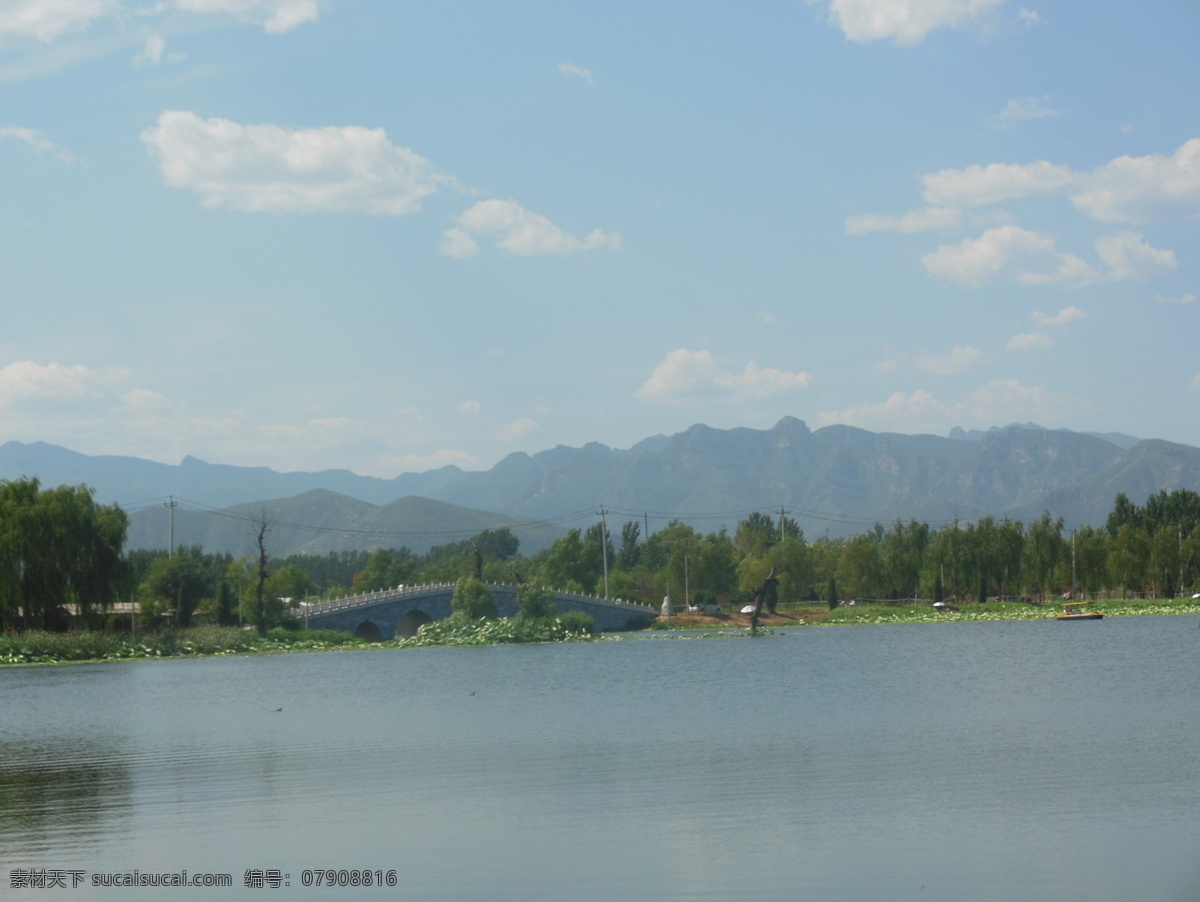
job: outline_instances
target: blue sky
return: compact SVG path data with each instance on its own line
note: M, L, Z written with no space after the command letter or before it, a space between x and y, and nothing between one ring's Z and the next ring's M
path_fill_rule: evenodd
M1193 1L793 0L789 2L495 3L370 0L0 0L0 440L50 441L81 452L302 469L344 468L383 477L444 465L487 468L508 453L598 441L616 448L694 424L767 428L783 416L912 434L1033 421L1047 427L1119 432L1200 445L1200 108L1195 72L1200 6Z

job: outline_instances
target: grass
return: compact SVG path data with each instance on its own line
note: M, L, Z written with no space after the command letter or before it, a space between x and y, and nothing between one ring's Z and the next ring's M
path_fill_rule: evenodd
M367 646L365 642L347 634L333 631L300 631L272 630L265 638L249 631L211 625L168 631L143 633L136 636L120 633L86 632L59 633L31 631L0 637L0 666L95 661L124 660L329 649L342 646Z
M1035 605L1017 602L987 602L982 604L962 603L957 611L933 609L932 604L894 605L871 604L837 608L820 621L821 625L835 625L988 621L1039 619L1053 619L1060 610L1058 603ZM1088 606L1108 617L1178 614L1200 614L1200 600L1185 599L1129 600L1119 599L1099 600Z
M1015 602L962 603L954 610L935 609L931 603L901 604L862 604L830 610L823 604L793 605L773 616L764 615L761 625L773 629L817 625L825 626L900 623L926 623L1046 619L1053 619L1060 609L1059 603L1051 601L1043 605ZM1097 601L1090 606L1108 617L1183 614L1200 614L1200 599L1182 598L1175 599L1135 600L1113 599ZM740 613L714 616L682 615L667 620L659 619L650 627L654 630L744 630L749 619Z
M91 632L54 633L34 630L0 637L0 667L77 662L215 656L390 647L399 648L583 641L591 639L591 618L566 616L543 620L500 619L465 623L449 620L425 624L414 638L373 644L341 631L272 629L264 638L251 631L213 625L138 634Z

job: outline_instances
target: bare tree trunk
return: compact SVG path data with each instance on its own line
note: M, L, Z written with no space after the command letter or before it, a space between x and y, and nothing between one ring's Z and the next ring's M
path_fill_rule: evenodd
M760 586L753 591L754 606L750 616L750 632L753 637L757 634L758 623L764 601L769 589L776 581L776 565L773 564L769 573Z
M258 553L255 605L255 623L256 629L260 636L265 635L267 631L265 587L269 557L266 548L265 538L271 527L271 523L264 510L261 515L255 522L255 537Z

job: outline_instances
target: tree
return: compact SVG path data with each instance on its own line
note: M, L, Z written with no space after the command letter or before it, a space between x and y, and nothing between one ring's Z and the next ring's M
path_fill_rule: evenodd
M450 605L456 618L465 621L475 621L485 619L493 619L499 616L495 596L483 582L473 577L462 577L457 581Z
M617 568L624 570L631 570L638 565L639 553L638 541L640 534L640 524L634 520L629 520L623 526L621 532L621 546L617 556Z
M772 548L768 557L778 567L778 599L785 603L797 602L809 596L813 581L813 565L809 547L801 534L797 536L789 536Z
M906 525L897 519L883 539L882 546L883 568L887 586L887 594L892 597L913 598L919 594L920 579L925 553L929 544L929 526L911 519Z
M1131 502L1124 493L1118 493L1114 500L1114 506L1107 519L1106 526L1111 538L1116 538L1121 526L1140 527L1140 512L1137 506Z
M879 597L885 593L883 564L880 545L874 532L853 537L845 544L838 567L838 579L843 588L851 597L866 598Z
M1117 529L1115 537L1109 544L1108 566L1111 580L1122 587L1124 595L1132 589L1140 592L1144 585L1147 563L1150 556L1150 538L1144 530L1125 523Z
M260 636L265 635L268 629L268 617L266 589L266 582L269 575L268 570L269 557L266 546L266 537L271 528L272 524L264 509L254 523L254 538L257 554L255 577L255 602L251 620Z
M171 556L163 556L155 560L141 585L139 593L145 601L157 602L158 609L174 609L175 623L181 627L191 626L193 615L202 599L211 593L212 587L208 572L201 559L202 553L198 545L190 548L180 548Z
M733 544L739 556L756 555L760 556L776 545L788 538L798 538L801 534L797 523L793 518L783 517L782 526L772 517L757 511L752 513L744 520L739 522L733 538Z
M268 578L265 588L268 598L279 601L281 614L287 599L292 599L294 604L311 593L313 584L311 578L307 572L294 565L284 565L274 570Z
M371 553L364 568L354 576L352 588L355 593L366 593L392 588L411 581L415 575L415 567L407 548L400 551L379 548Z
M519 618L525 620L539 620L554 617L557 612L554 600L554 593L546 588L526 583L517 588L516 599L519 610Z
M1027 531L1022 556L1022 567L1026 586L1036 591L1043 600L1058 565L1065 558L1067 551L1062 535L1063 521L1062 517L1051 519L1049 512L1045 512Z
M20 618L23 626L38 622L45 630L59 626L63 605L74 605L85 623L98 610L105 611L127 585L128 567L121 554L129 519L117 505L96 505L92 489L84 485L42 489L37 478L12 481L0 481L0 623L6 626Z
M1182 536L1178 526L1171 524L1164 524L1151 536L1151 559L1152 581L1156 589L1156 596L1162 598L1175 598L1178 586L1181 566Z
M585 559L585 553L580 531L574 528L564 537L553 544L548 551L542 563L542 582L547 585L562 588L574 581L582 587L595 587L594 574Z
M750 632L752 636L757 634L758 621L761 615L762 608L767 595L774 585L776 576L776 569L773 564L770 570L760 585L754 589L752 594L753 602L753 607L749 618Z
M1089 597L1100 591L1106 583L1109 536L1105 529L1085 526L1077 530L1074 540L1075 568L1077 585L1081 586L1085 594Z

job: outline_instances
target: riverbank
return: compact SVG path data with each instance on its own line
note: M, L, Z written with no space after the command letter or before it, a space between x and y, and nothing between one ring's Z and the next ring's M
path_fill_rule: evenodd
M964 603L939 609L928 603L866 603L839 607L831 611L824 605L801 606L774 614L763 611L759 627L788 628L817 625L826 626L902 623L926 623L1053 619L1062 608L1059 602L1040 604L1011 601L991 601L983 603ZM1173 599L1134 600L1118 599L1097 600L1090 607L1108 617L1200 614L1200 599L1181 598ZM658 619L652 630L741 629L749 628L749 616L740 613L690 614Z
M557 619L530 623L506 618L470 624L442 620L426 625L417 636L408 639L374 643L332 630L290 631L276 628L263 638L253 632L232 627L204 626L131 636L123 633L54 633L31 631L0 637L0 667L128 660L263 654L379 648L408 648L589 641L599 638L577 625ZM936 609L930 604L862 604L829 610L820 604L760 616L759 629L904 623L930 623L1043 619L1052 620L1060 609L1057 604L1036 605L1018 602L991 602ZM1141 600L1099 600L1093 608L1108 617L1172 615L1200 615L1200 598ZM688 614L658 619L651 631L749 629L748 614Z
M333 630L271 630L265 637L248 630L210 625L140 634L89 632L58 633L31 631L0 637L0 667L111 661L362 649L373 648L408 648L591 641L594 637L590 630L590 618L567 617L528 621L505 618L467 623L450 620L427 623L414 638L375 643Z

